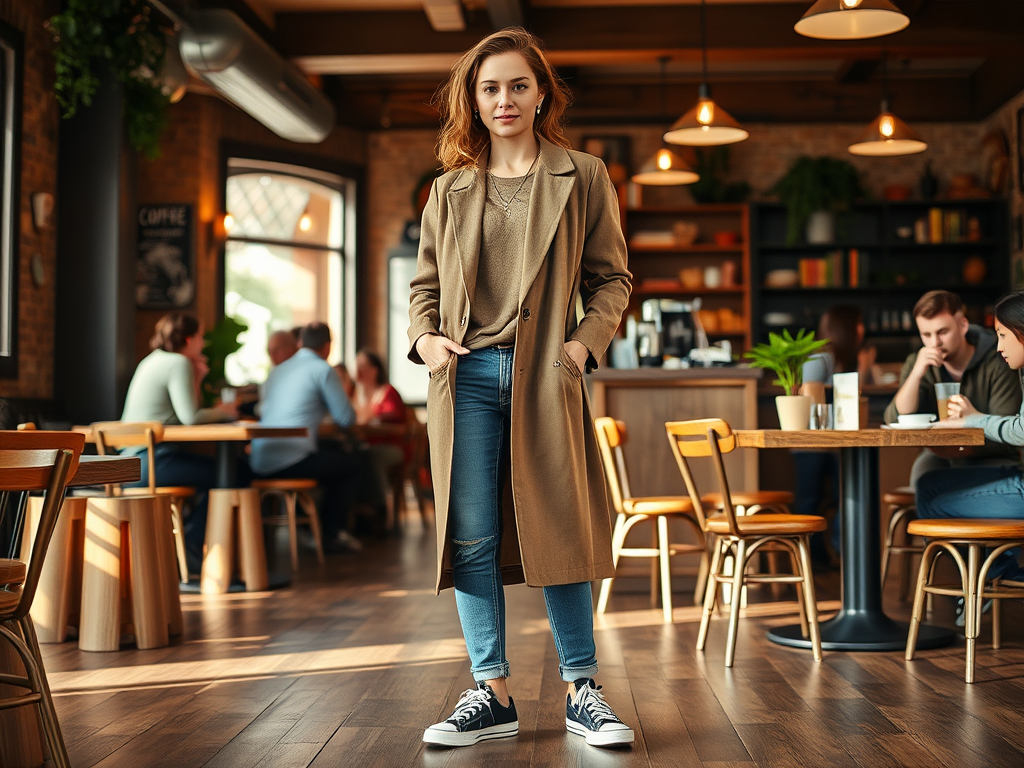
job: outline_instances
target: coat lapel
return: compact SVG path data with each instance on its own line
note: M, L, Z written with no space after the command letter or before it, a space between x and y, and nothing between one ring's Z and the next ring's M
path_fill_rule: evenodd
M454 233L466 295L471 305L474 296L479 260L483 211L486 199L486 185L487 149L477 161L476 167L463 170L458 178L449 189L447 195L452 227Z
M564 149L542 139L540 156L529 204L522 278L519 301L522 304L540 269L553 240L575 182L575 167L568 154Z

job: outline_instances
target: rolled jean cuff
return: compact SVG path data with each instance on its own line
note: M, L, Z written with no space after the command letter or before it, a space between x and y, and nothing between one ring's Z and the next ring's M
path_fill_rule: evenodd
M562 680L570 683L582 679L591 679L595 678L598 672L598 667L597 663L583 667L571 667L559 666L559 673Z
M472 670L474 680L478 682L493 679L510 678L510 665L506 662L497 666L490 667L482 670Z

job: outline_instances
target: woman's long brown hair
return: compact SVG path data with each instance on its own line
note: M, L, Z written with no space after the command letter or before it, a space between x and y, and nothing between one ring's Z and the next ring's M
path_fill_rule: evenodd
M490 139L489 130L478 120L474 120L474 89L481 63L490 56L514 52L522 55L530 67L544 96L540 114L535 117L533 128L535 133L554 144L567 148L572 147L562 132L562 123L565 110L571 102L571 93L545 57L539 39L520 27L508 27L485 38L465 53L453 64L449 78L439 89L433 103L440 112L442 125L437 146L437 155L445 171L472 166Z

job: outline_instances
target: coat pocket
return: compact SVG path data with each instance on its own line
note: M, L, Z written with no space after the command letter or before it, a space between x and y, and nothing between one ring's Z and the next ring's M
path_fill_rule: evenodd
M559 359L552 364L556 367L559 367L567 371L573 377L579 381L582 381L582 374L577 365L566 352L564 346L560 349Z

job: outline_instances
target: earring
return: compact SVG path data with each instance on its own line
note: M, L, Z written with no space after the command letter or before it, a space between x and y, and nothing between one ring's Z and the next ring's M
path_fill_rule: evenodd
M536 114L539 115L541 111L542 103L543 102L539 103L538 104L536 108Z
M474 115L474 119L479 119L479 112L478 110L474 110L473 117Z

